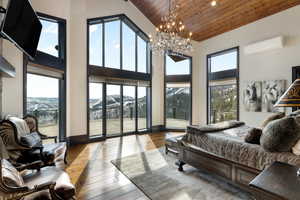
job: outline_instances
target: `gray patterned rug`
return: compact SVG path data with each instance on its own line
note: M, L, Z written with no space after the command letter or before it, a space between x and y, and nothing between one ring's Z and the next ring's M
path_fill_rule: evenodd
M219 177L211 175L206 172L191 167L187 165L184 166L184 172L179 172L175 164L176 158L171 155L165 155L162 149L145 152L138 154L117 159L111 162L126 176L142 191L152 200L239 200L244 199L248 200L252 199L249 194L239 189L228 183L223 179Z

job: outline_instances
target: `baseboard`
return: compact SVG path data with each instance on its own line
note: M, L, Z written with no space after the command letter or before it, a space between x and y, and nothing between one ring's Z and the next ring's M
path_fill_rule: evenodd
M151 132L158 132L165 131L165 126L163 125L155 125L157 126L153 126L152 125Z
M67 138L67 143L70 147L71 146L79 144L86 144L92 142L102 141L105 139L103 138L90 138L86 135L79 135L75 136L71 136ZM157 125L152 127L150 131L146 131L142 134L146 134L156 132L166 131L165 126L163 125ZM129 133L128 135L134 135L134 133L130 134ZM122 136L126 136L127 134L125 134Z
M67 142L69 146L75 145L78 144L85 144L89 142L89 139L87 135L78 135L76 136L71 136L67 138Z

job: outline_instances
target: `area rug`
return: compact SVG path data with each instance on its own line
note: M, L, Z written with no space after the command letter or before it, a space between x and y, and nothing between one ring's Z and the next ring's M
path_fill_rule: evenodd
M126 176L147 196L152 200L242 200L252 200L250 194L243 191L227 182L223 178L212 175L204 171L196 169L187 165L184 166L184 172L179 172L175 164L176 160L175 156L167 155L166 156L162 149L158 149L156 150L148 151L114 160L111 162Z

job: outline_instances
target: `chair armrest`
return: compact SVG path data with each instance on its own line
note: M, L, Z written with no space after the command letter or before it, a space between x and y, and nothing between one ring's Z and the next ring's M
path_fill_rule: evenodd
M44 140L53 139L56 144L57 142L57 136L48 136L40 134L42 140Z
M7 200L17 200L22 199L22 198L35 193L38 192L45 190L49 190L50 194L52 198L52 199L57 200L63 200L55 194L55 190L54 190L56 183L52 182L47 182L42 184L36 185L32 188L27 190L27 191L21 193Z
M15 168L19 171L22 171L26 169L34 170L38 170L42 168L44 164L42 161L36 161L28 164L24 164L20 166L19 166Z
M53 189L53 191L56 184L55 182L50 182L52 181L44 183L43 184L35 185L33 189L39 191L49 189Z

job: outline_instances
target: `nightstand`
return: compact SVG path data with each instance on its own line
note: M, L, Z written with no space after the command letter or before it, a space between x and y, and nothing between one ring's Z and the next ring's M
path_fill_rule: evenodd
M256 198L256 200L300 200L300 177L297 176L297 170L300 168L284 163L278 162L274 162L270 167L262 171L255 179L250 182L250 186L253 191L253 194Z

